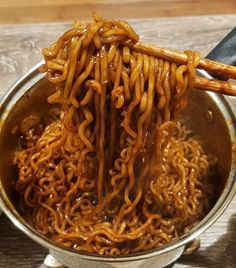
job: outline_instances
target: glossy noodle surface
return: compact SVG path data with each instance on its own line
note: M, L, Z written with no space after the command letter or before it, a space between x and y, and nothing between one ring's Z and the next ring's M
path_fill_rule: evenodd
M202 219L211 208L213 197L213 187L210 181L210 170L215 161L213 157L205 153L200 143L189 134L185 127L174 121L175 115L185 107L188 93L194 86L195 71L200 59L198 52L186 51L188 61L186 65L179 65L130 49L128 44L137 42L139 38L128 23L117 20L106 20L95 15L94 22L86 25L76 22L72 28L66 32L50 47L42 50L46 62L41 71L46 72L47 77L55 86L55 93L48 98L48 103L57 104L59 108L52 108L46 119L27 117L21 124L21 147L16 153L14 161L18 168L19 176L15 186L21 197L21 208L28 222L42 234L63 245L83 251L107 255L122 255L156 248L184 234Z

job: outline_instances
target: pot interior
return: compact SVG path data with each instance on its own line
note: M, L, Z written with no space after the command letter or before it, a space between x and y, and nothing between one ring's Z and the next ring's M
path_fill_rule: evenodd
M46 103L46 99L53 91L53 87L45 78L41 78L38 82L33 85L30 89L26 90L19 96L14 96L15 100L10 105L7 98L5 102L0 108L0 120L1 125L0 140L1 159L0 164L0 190L4 192L5 202L10 209L12 207L17 209L18 205L18 196L14 188L15 182L17 178L17 174L16 169L13 165L14 152L19 145L20 132L18 128L25 117L33 114L41 117L53 106ZM195 137L196 135L207 152L216 156L218 160L215 169L214 183L216 187L216 202L223 190L229 175L231 166L232 148L228 124L232 124L232 122L227 122L213 94L211 94L198 90L193 90L190 94L187 107L178 117L192 132Z

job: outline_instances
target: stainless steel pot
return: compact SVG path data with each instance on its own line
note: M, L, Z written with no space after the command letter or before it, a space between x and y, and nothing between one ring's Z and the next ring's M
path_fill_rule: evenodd
M228 99L213 93L204 92L196 90L192 90L186 110L180 115L180 119L199 137L206 150L217 156L218 159L216 183L221 191L215 205L202 221L190 231L178 239L160 248L136 254L118 257L106 257L94 254L79 253L72 249L67 248L52 241L43 236L26 223L24 219L17 211L17 196L14 189L14 182L16 179L16 171L12 165L14 152L18 145L19 133L14 129L27 115L34 114L42 116L51 106L46 103L46 99L49 94L53 92L53 88L38 70L40 63L9 89L8 94L0 101L0 152L1 156L0 167L0 206L5 213L16 226L28 236L43 246L49 249L51 255L62 264L71 268L82 267L120 267L124 268L133 267L163 267L170 264L179 258L191 241L200 236L223 212L233 197L236 190L236 180L235 176L236 162L236 152L235 147L236 136L235 117L230 107Z

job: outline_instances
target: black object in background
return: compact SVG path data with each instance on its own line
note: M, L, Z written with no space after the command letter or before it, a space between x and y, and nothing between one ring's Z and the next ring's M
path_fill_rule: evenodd
M236 27L216 46L209 54L208 54L206 58L212 60L220 62L226 64L236 66ZM228 80L223 77L218 76L211 74L214 78L224 80Z

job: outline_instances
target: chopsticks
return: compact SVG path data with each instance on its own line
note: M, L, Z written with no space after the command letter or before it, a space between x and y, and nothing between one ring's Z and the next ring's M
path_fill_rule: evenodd
M140 42L135 44L127 43L127 46L139 52L145 53L149 55L156 56L161 59L165 60L179 64L187 64L187 55L183 53L172 51L151 45L147 45ZM213 79L209 79L197 76L195 83L195 88L203 90L210 91L227 95L236 96L236 85L233 84L226 81L217 80ZM201 59L199 64L197 68L199 69L203 69L208 72L220 75L220 76L229 78L236 79L236 67L206 59Z

